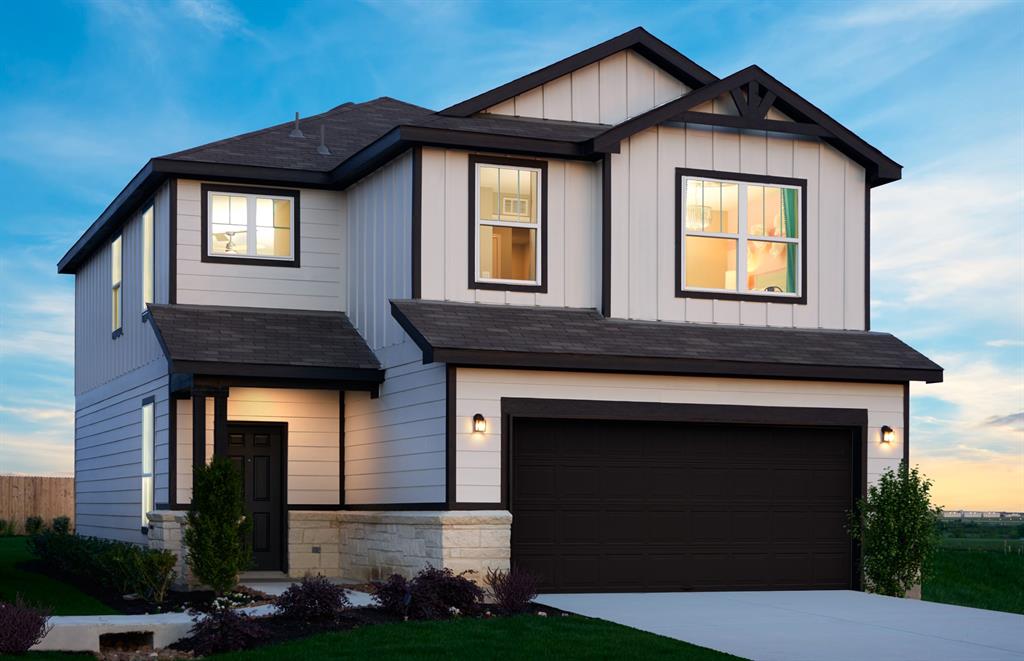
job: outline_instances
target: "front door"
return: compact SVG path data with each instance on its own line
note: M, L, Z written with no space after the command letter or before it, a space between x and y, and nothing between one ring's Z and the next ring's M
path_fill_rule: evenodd
M245 507L253 519L251 543L253 551L253 569L269 571L283 570L283 543L284 479L283 447L286 425L279 423L256 423L228 422L228 456L242 472Z

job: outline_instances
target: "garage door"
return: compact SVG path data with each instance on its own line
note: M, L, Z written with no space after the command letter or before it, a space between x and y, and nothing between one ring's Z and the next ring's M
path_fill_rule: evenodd
M543 590L554 592L594 591L816 589L849 589L853 581L852 546L843 526L855 490L851 429L645 422L515 419L513 431L511 489L513 562L539 577Z

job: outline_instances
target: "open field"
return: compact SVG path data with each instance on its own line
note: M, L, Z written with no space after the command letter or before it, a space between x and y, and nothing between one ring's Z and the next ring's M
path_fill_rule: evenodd
M922 599L929 601L1024 614L1024 554L1018 552L1010 553L994 550L969 550L965 548L952 548L944 546L936 554L931 575L925 579L922 589ZM954 540L952 541L992 542L1005 540Z

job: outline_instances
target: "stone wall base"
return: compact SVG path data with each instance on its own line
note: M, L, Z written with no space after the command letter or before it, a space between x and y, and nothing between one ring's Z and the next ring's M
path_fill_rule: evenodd
M198 582L192 575L185 560L185 554L183 550L183 531L186 513L179 510L157 510L149 513L148 545L151 549L172 551L178 558L175 569L177 578L171 587L176 590L186 590L198 586Z

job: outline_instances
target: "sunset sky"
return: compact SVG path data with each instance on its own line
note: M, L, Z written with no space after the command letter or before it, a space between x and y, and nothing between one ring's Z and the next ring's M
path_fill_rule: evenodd
M342 103L388 95L437 110L640 25L721 77L756 63L905 166L903 180L875 190L872 197L872 328L893 332L947 369L944 384L912 386L911 458L935 483L936 502L950 509L1024 510L1024 4L1011 2L853 3L546 3L486 5L446 2L238 3L179 0L163 2L4 3L0 10L0 185L5 204L0 229L0 472L69 473L73 470L73 277L56 275L56 261L149 158L324 110Z

